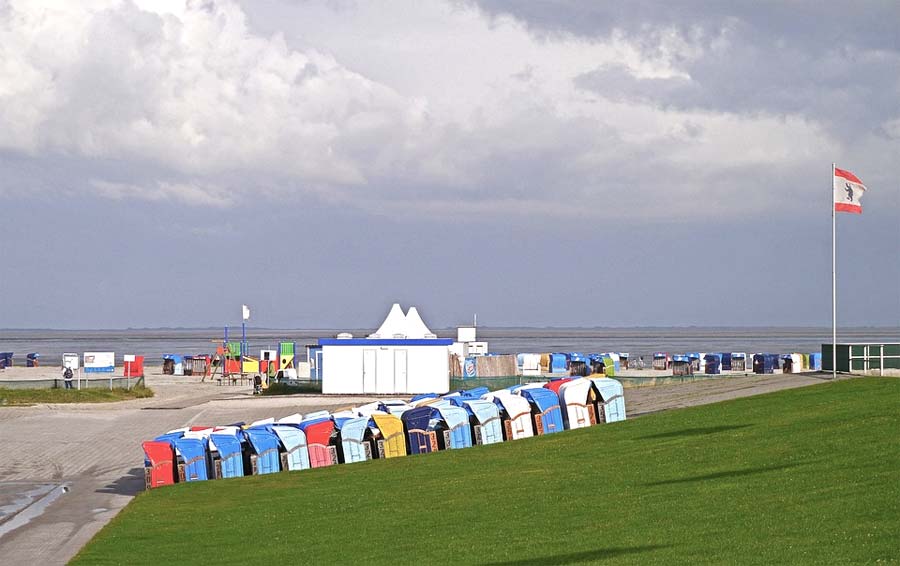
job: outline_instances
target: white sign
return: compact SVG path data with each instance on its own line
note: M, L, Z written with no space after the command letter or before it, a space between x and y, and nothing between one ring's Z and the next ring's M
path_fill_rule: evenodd
M135 360L135 355L132 354L130 355L127 354L123 356L123 362L134 362Z
M114 352L84 352L83 357L84 371L87 373L112 373L115 369L115 356Z
M72 369L73 370L77 370L79 367L79 355L76 353L63 353L63 367Z

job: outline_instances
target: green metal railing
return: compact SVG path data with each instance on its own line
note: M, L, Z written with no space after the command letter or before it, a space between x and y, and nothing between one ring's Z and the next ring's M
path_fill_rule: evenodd
M837 344L837 372L862 372L867 373L878 370L879 375L884 375L884 369L900 369L900 343L892 343L888 344ZM832 371L832 344L822 344L822 366L824 371Z

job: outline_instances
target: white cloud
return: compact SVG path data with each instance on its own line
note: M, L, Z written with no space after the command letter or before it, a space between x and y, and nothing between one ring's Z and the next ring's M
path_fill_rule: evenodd
M256 196L311 195L367 208L388 209L412 203L429 212L452 209L445 204L468 200L464 210L515 210L524 211L569 198L608 210L658 202L657 215L695 195L698 182L750 167L805 167L836 145L812 119L762 112L748 114L667 108L653 101L606 96L602 85L589 91L578 86L577 78L614 64L637 79L692 80L685 63L705 57L709 49L726 50L734 39L727 30L649 26L640 39L614 31L596 39L559 34L537 36L514 18L488 16L466 3L402 0L380 3L336 3L319 0L280 6L266 26L232 0L179 1L123 0L39 3L12 0L0 23L0 148L41 157L57 152L84 158L139 162L146 178L123 184L95 173L87 187L109 198L175 199L197 205L228 206ZM736 198L744 184L715 186L721 201Z
M187 183L175 183L158 181L146 186L123 183L117 183L100 180L92 180L91 184L97 195L116 200L141 200L155 202L170 202L207 207L227 208L235 204L232 193L220 187L207 184Z
M264 39L247 31L242 10L231 2L188 2L182 10L147 12L128 2L111 0L86 4L36 4L15 1L0 28L0 42L4 50L0 68L1 146L35 153L49 149L72 151L88 157L117 157L150 161L186 174L205 174L273 168L309 180L348 184L363 182L364 172L356 157L339 149L362 136L388 133L391 127L405 119L405 101L394 92L338 65L332 57L313 50L302 52L289 49L279 37Z

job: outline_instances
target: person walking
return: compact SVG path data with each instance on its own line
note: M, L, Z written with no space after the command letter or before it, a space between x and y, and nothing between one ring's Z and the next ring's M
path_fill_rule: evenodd
M65 389L72 389L73 387L72 383L73 377L73 370L69 367L65 367L63 373L63 377L65 385Z

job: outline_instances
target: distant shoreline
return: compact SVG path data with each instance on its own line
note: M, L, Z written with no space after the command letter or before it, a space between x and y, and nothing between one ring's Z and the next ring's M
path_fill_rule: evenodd
M784 353L821 351L821 345L831 343L831 329L826 327L707 327L590 328L478 327L478 340L488 342L488 352L500 354L535 352L627 352L635 356L649 356L656 351L673 353L696 352L763 352ZM65 352L115 352L118 360L122 354L144 355L149 364L168 353L185 355L212 354L224 338L222 328L182 329L137 329L59 330L42 329L0 330L0 352L15 352L14 365L24 365L27 352L38 352L42 363L55 364ZM306 354L305 346L336 335L337 329L278 329L248 328L247 335L250 353L255 356L263 349L275 349L280 342L294 342L302 359ZM841 327L838 333L838 341L842 343L900 343L900 327ZM456 328L433 330L441 338L457 338ZM229 327L229 341L241 341L241 328ZM376 329L350 329L355 337L365 337Z
M494 331L501 332L522 330L527 331L624 331L687 330L710 331L718 330L741 331L752 331L765 330L788 331L831 330L831 326L777 325L735 326L670 325L650 326L491 326L486 325L477 327L479 331L490 332ZM138 327L116 328L46 328L40 327L8 328L0 328L0 332L186 332L198 332L202 331L221 332L226 325L205 327ZM347 331L373 332L376 328L304 328L248 326L247 332L273 332L332 333ZM900 325L861 325L851 326L839 326L839 331L851 331L874 330L883 331L900 330ZM448 327L431 327L437 331L456 331L457 325ZM240 322L227 326L231 329L240 328Z

